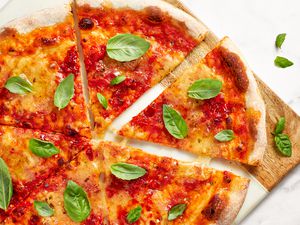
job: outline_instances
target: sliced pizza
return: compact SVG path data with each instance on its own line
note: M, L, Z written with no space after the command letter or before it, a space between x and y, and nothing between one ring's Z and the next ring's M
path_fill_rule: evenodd
M77 6L78 22L81 35L81 42L83 49L91 107L97 133L101 134L115 118L131 105L144 93L151 87L158 83L184 59L200 42L204 37L206 30L202 25L193 18L185 13L163 1L155 0L147 1L129 0L131 1L114 0L108 1L98 0L94 1L86 0L79 0Z
M79 224L98 225L104 224L104 219L106 214L105 205L103 196L101 176L103 165L102 153L98 152L88 151L80 152L77 157L65 167L61 168L59 172L44 181L41 187L31 189L31 193L26 200L15 205L13 209L9 212L9 216L5 219L4 224L17 224L28 225L55 224L59 225L72 224Z
M13 125L19 127L38 129L46 131L52 131L64 133L73 136L77 134L88 136L90 133L90 124L88 120L86 107L84 98L80 72L79 58L75 36L73 18L68 5L60 8L45 10L22 19L18 19L8 24L4 27L0 29L0 124Z
M18 202L22 201L30 194L32 190L39 187L43 183L45 179L54 174L59 170L67 163L74 159L77 154L82 151L91 152L92 150L89 141L85 138L80 137L74 138L61 134L46 133L41 131L29 129L17 128L6 126L0 126L0 157L6 164L11 177L13 188L13 196L9 206L10 211ZM0 214L5 214L2 210Z
M225 171L217 171L213 169L205 168L201 165L197 163L184 163L170 158L151 155L140 150L107 142L101 142L98 148L104 151L105 167L105 192L107 209L109 210L108 219L110 224L199 224L203 225L210 224L218 224L227 225L232 224L244 201L247 191L249 180L236 176L229 172Z
M252 165L256 165L262 160L266 145L265 106L252 72L247 65L240 53L229 38L225 38L210 52L206 56L202 61L188 70L173 84L163 92L160 96L138 115L134 118L119 131L119 134L131 138L154 142L188 151L196 154L222 158L233 160Z

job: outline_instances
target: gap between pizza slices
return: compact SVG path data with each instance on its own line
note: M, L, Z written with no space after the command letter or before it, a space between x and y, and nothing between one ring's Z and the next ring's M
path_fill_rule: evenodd
M108 142L94 143L93 150L88 153L82 152L54 176L49 177L40 188L33 190L26 200L18 203L11 209L9 217L5 219L5 224L76 224L65 212L64 206L65 202L64 197L66 186L73 182L85 191L87 198L81 201L82 206L86 204L87 212L83 224L128 224L128 214L133 208L142 207L136 224L217 224L228 225L232 223L238 212L245 198L249 181L247 179L236 176L228 172L223 172L203 167L196 163L183 163L170 158L151 155L137 149L122 146ZM112 174L111 167L121 162L140 167L145 169L145 174L132 180L124 180ZM44 217L39 216L33 205L34 201L47 202L54 210L56 216ZM175 220L170 218L170 212L173 207L179 205L185 206L183 215L178 215ZM22 211L22 217L18 216Z

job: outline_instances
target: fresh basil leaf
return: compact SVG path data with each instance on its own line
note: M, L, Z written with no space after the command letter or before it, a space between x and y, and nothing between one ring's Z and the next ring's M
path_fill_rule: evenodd
M170 221L174 220L183 214L186 209L187 205L185 204L179 204L174 206L170 209L170 210L168 214L168 220Z
M37 139L33 138L29 140L29 149L36 155L43 158L48 158L53 156L54 155L58 154L60 152L58 148L55 147L52 143Z
M54 214L54 210L51 208L47 202L37 201L35 199L34 203L34 207L36 211L37 211L40 216L45 217L49 217L53 215Z
M54 103L59 109L60 110L66 107L69 103L72 98L73 98L74 94L74 76L73 74L69 74L65 79L61 81L56 90L54 97Z
M0 158L0 208L4 210L7 210L8 207L13 193L13 188L12 181L8 168L6 164L2 158Z
M8 79L5 85L5 88L9 90L11 93L18 94L22 94L20 95L26 94L32 92L32 84L28 81L27 80L22 78L19 76L15 76Z
M130 222L130 224L135 222L140 218L142 210L142 207L141 206L137 206L137 207L131 210L130 211L127 216L127 220L129 224Z
M70 180L68 183L66 188L64 192L64 207L68 215L73 221L77 222L81 222L85 220L89 215L91 211L91 209L89 201L86 193L79 185L74 182Z
M145 175L146 174L146 170L145 169L135 165L126 163L114 163L116 164L112 164L110 168L112 174L117 177L123 180L133 180L141 177Z
M274 139L275 139L275 143L278 150L285 156L290 157L292 154L292 145L288 135L284 134L277 134Z
M222 82L218 80L212 79L202 79L198 80L191 85L188 90L188 96L191 98L202 100L209 99L216 97L220 92L222 87Z
M98 93L97 92L97 97L99 102L100 102L104 109L107 109L108 105L108 101L107 100L102 94Z
M188 134L188 127L185 121L182 117L181 114L169 106L167 105L163 105L163 116L164 124L169 133L174 137L178 139L184 139Z
M120 76L117 76L111 80L110 85L112 86L122 83L126 78L126 76L122 75L118 75Z
M283 34L278 34L276 38L276 42L275 43L277 48L281 48L282 45L285 40L286 36L286 33L281 33Z
M216 140L220 141L221 142L227 142L233 140L235 138L234 133L232 130L224 130L220 132L214 136Z
M144 39L140 37L130 34L119 34L109 39L106 49L108 56L111 58L121 62L131 61L139 58L145 54L148 50L150 47L150 43L148 42Z
M278 55L274 61L275 65L278 67L282 68L286 68L292 66L294 63L289 60L286 58L279 56Z
M282 133L285 127L285 119L286 118L282 117L278 120L277 126L276 124L276 128L274 134L275 135L277 135Z

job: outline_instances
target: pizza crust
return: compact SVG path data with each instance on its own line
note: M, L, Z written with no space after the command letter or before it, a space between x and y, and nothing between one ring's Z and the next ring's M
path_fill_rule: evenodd
M246 73L249 81L249 85L248 89L246 93L246 108L252 108L260 112L261 116L260 120L256 127L257 131L256 140L253 151L251 153L248 160L250 165L257 165L263 158L265 150L267 146L266 123L266 109L264 101L260 93L256 80L252 71L246 62L240 51L232 41L228 37L224 37L221 41L219 45L238 55L243 63L246 69Z
M150 6L155 6L159 7L162 11L166 12L171 16L177 20L185 23L187 27L190 34L195 38L200 39L204 38L205 34L208 30L206 27L193 17L189 15L181 10L166 2L161 0L149 0L145 1L141 0L126 0L128 1L122 0L77 0L77 5L81 6L86 4L92 7L98 7L102 5L111 7L116 8L121 8L128 7L136 10L140 10Z
M39 27L44 27L49 26L65 21L65 20L67 16L71 15L71 6L69 5L63 5L65 6L55 8L45 9L24 17L13 20L2 27L0 29L0 36L7 29L14 29L18 32L24 34L28 33Z
M249 184L249 180L245 179L243 184L239 184L240 186L244 186L244 189L230 192L229 196L229 200L226 206L223 210L216 224L217 225L230 225L233 223L237 216L240 211L241 207L242 207L246 197L248 189Z

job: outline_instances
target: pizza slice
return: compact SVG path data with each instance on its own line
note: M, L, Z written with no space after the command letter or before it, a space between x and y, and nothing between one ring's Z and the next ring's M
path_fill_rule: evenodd
M107 142L101 142L98 148L104 151L105 179L105 189L106 203L109 212L108 219L110 224L199 224L203 225L208 224L219 224L226 225L232 224L244 201L249 183L248 179L238 177L227 171L218 171L209 168L205 168L201 165L197 163L184 163L170 158L151 155L140 150Z
M75 138L60 134L47 133L37 130L9 127L11 126L0 126L0 158L5 162L11 177L13 189L13 196L9 206L10 211L18 202L22 201L30 194L33 189L37 188L50 176L55 173L67 163L71 161L78 153L82 151L91 152L91 146L88 139L79 137ZM1 216L5 215L4 211L1 210Z
M231 41L226 37L202 60L196 65L188 70L173 84L163 92L160 96L138 115L135 117L119 131L119 134L126 137L149 141L177 148L197 154L234 160L251 165L256 165L262 160L266 145L265 114L265 108L264 103L260 94L253 74L245 62L240 53Z
M15 20L4 27L0 29L0 124L11 125L18 127L37 129L51 132L52 131L64 133L73 136L77 134L88 136L90 133L90 125L88 120L85 102L83 94L82 81L80 73L79 57L75 37L73 18L68 5L63 7L49 10L45 10L24 18Z
M106 1L98 0L94 1L84 0L79 0L77 5L77 11L81 36L81 43L83 50L90 98L91 110L94 118L96 131L100 134L110 125L112 121L131 105L144 93L150 88L159 82L181 62L200 42L204 37L206 30L202 25L190 16L163 1L154 0L148 1L138 1L134 0L126 1L118 0Z
M100 225L105 224L104 219L106 214L101 177L103 162L101 152L87 150L78 154L76 158L66 166L61 168L59 172L45 180L40 188L33 188L29 196L26 200L15 205L4 222L4 224L17 224L28 225L55 224L59 225L70 224L77 224Z

